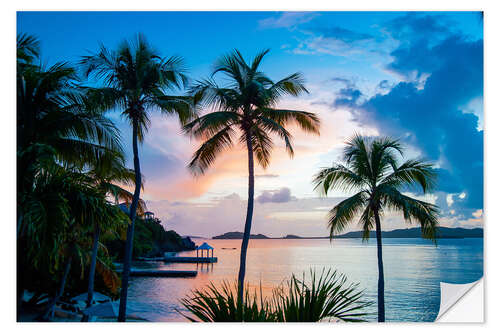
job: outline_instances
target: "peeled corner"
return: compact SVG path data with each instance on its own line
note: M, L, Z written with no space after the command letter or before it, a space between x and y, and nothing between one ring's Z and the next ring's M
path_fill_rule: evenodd
M482 278L472 283L464 284L453 284L441 282L440 285L441 294L440 309L435 322L472 323L480 323L484 322L484 280Z

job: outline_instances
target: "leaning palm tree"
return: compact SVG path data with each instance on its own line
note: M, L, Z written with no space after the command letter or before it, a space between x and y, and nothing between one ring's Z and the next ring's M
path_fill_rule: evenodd
M359 215L359 223L363 230L363 240L369 239L370 231L375 225L377 244L378 268L378 321L385 321L384 290L384 276L382 256L381 217L387 211L401 211L406 222L410 223L415 222L420 224L423 237L435 240L438 223L438 207L433 204L412 198L400 192L404 190L413 191L420 188L425 194L434 187L436 174L431 164L418 159L409 159L399 165L398 160L398 154L403 158L403 149L399 141L388 138L372 139L356 135L348 141L343 153L345 164L336 164L328 168L324 168L315 175L313 182L315 186L323 195L327 195L329 190L338 189L358 192L352 196L342 201L330 210L328 225L330 232L330 239L342 231Z
M141 177L138 146L138 141L142 142L150 124L150 111L157 110L164 114L171 115L176 114L182 123L187 122L193 115L193 108L190 98L182 96L171 96L166 93L170 90L178 89L187 83L182 59L178 57L162 58L147 42L143 35L138 34L132 43L124 41L115 52L102 46L100 51L95 54L83 57L81 63L87 77L93 77L99 82L103 82L105 87L89 90L94 99L93 103L99 103L103 109L122 108L122 115L129 120L132 127L132 132L135 179L135 189L129 212L130 224L127 231L120 300L119 321L125 321L128 284L132 254L134 230L134 224L141 186Z
M249 181L248 192L248 203L240 259L240 265L238 279L239 288L238 293L239 300L243 300L243 291L246 263L246 256L251 227L254 197L254 154L259 165L264 168L269 165L273 143L272 136L276 135L284 140L289 155L293 157L292 136L285 126L295 122L303 131L319 134L319 118L313 113L276 108L278 101L285 95L297 96L303 92L307 93L302 75L298 72L290 75L279 81L275 82L260 71L259 66L263 58L270 50L265 50L257 55L251 64L247 64L242 55L237 49L230 54L225 56L216 63L211 78L198 82L192 89L195 101L210 108L210 112L196 119L184 127L185 132L204 142L195 153L189 165L190 170L196 175L202 174L208 167L212 165L218 155L232 146L236 139L247 148L248 158ZM228 86L220 87L214 80L217 73L224 74L229 81Z

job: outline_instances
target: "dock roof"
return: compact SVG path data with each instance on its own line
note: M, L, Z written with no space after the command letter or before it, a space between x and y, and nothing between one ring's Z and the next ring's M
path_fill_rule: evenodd
M205 241L202 245L198 246L197 250L198 249L199 250L213 250L213 247L208 244Z

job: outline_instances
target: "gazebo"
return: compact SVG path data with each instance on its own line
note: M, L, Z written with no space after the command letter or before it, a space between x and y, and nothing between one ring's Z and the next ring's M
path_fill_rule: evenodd
M214 248L205 242L203 244L197 247L196 252L198 258L199 256L199 255L198 251L201 250L201 256L203 259L203 250L207 250L206 255L207 259L209 256L209 252L211 249L211 256L213 259L213 252Z
M150 211L146 211L144 214L144 218L147 219L154 219L154 215L155 217L154 213Z

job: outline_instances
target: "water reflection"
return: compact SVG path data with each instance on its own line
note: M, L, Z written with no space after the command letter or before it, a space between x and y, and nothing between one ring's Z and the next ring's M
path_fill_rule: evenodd
M439 282L460 283L468 283L479 279L483 273L483 246L482 239L456 239L440 240L437 247L428 241L420 239L384 239L384 261L386 284L386 319L394 321L433 321L438 313L440 297ZM272 288L290 277L292 273L299 275L311 268L318 270L325 268L337 269L347 275L350 281L360 283L360 287L365 289L366 298L375 301L377 289L377 272L376 249L374 240L364 243L357 239L348 239L336 240L331 243L327 240L291 240L251 240L248 249L246 281L252 286L257 288L261 282L264 294L269 294ZM207 240L209 244L215 248L214 256L218 257L218 263L173 263L165 264L161 262L141 263L143 267L153 267L157 269L198 270L197 278L133 278L129 292L131 299L143 302L148 302L160 321L186 321L176 310L181 311L178 300L188 294L191 289L204 287L210 282L218 283L223 280L235 281L238 273L241 240ZM196 256L195 251L182 253L182 256ZM374 304L372 311L377 311Z

